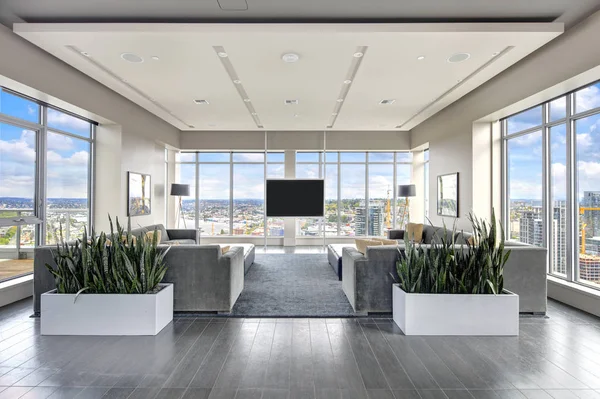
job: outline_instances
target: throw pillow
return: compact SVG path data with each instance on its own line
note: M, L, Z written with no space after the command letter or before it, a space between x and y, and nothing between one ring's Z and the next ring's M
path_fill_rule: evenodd
M135 245L136 245L137 239L137 237L133 235L131 236L132 240L132 244ZM127 243L127 235L122 235L121 238L122 242Z
M226 254L230 249L230 246L222 246L221 249L222 255Z
M161 241L161 235L163 233L159 230L155 230L157 231L150 231L146 232L145 236L145 240L152 242L155 233L157 234L156 239L158 245Z
M421 242L423 238L423 224L412 223L408 223L406 229L406 233L409 240L416 242Z
M382 245L396 245L399 243L395 240L393 240L382 238L372 238L372 240L378 241L382 243Z
M379 241L378 241L367 239L355 239L355 242L358 252L365 254L366 250L367 247L374 246L379 246L384 245Z

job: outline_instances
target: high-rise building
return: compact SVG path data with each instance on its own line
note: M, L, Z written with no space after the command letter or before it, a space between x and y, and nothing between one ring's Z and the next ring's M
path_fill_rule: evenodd
M567 243L566 220L566 201L555 201L553 212L552 241L553 262L552 265L553 271L562 274L566 273Z
M579 273L580 279L585 280L591 282L600 282L600 256L585 254L579 254Z
M524 243L539 246L543 246L543 228L542 211L541 207L535 207L530 210L522 211L519 223L519 236L518 240Z
M357 236L365 235L370 236L382 236L385 222L384 206L376 205L372 205L368 207L368 233L367 230L367 212L365 206L356 208L355 230Z

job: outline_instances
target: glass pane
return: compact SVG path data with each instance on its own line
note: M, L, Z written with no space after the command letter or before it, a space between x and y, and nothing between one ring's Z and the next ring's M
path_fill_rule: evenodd
M365 206L365 173L366 169L365 165L350 165L341 165L341 177L340 181L341 195L341 230L340 234L344 236L354 236L367 235L367 228L366 224L367 216Z
M551 173L551 193L550 204L553 214L553 219L550 227L551 231L552 243L551 272L564 275L566 274L566 215L566 158L567 154L566 141L566 126L563 124L550 129L550 151Z
M396 162L399 163L412 163L413 155L411 152L398 152L396 155Z
M575 93L575 101L576 113L584 112L585 111L600 107L600 82L582 89Z
M384 236L387 230L392 228L393 219L392 214L393 192L394 186L393 184L394 164L374 164L369 166L369 236Z
M394 160L394 155L395 154L391 153L370 152L368 155L369 162L393 162Z
M233 162L260 162L264 163L264 158L265 154L263 153L233 153Z
M327 152L325 156L326 158L326 162L330 163L331 162L338 162L339 154L338 152Z
M320 178L319 171L319 164L296 164L296 178L305 179L316 179Z
M201 164L199 168L199 226L202 235L207 235L211 236L220 235L228 235L230 232L229 214L230 194L230 164Z
M271 178L276 179L285 178L285 165L283 164L267 164L267 178Z
M344 152L340 153L340 161L343 162L365 162L366 160L366 153L362 152Z
M285 153L274 153L271 152L267 153L267 162L278 162L282 163L285 162Z
M322 237L323 229L322 222L323 224L323 219L319 218L296 218L296 236L317 236ZM335 228L336 230L333 235L337 235L337 222L335 222L336 226Z
M6 280L33 272L33 250L35 246L35 233L36 229L34 225L23 225L17 226L0 227L0 281Z
M550 122L556 121L562 119L566 117L566 97L562 97L549 102L550 116Z
M424 161L427 162L429 161L429 153L430 153L428 149L424 151Z
M424 208L425 206L424 211L425 218L424 223L429 224L428 217L429 219L429 166L429 162L424 163L424 203L425 201Z
M234 165L233 198L233 235L245 235L264 236L264 166L261 164L244 164L242 165Z
M89 182L90 145L88 141L76 139L62 134L47 132L47 163L46 170L47 192L46 229L46 244L53 244L59 241L62 233L63 240L70 241L82 237L84 230L88 228L89 214L88 188Z
M0 112L16 118L22 119L34 123L40 123L40 106L36 103L21 97L12 94L0 89Z
M72 134L87 138L90 138L91 134L91 124L86 121L70 115L48 107L47 114L48 112L48 119L47 123L48 127L61 130Z
M508 140L507 145L507 156L508 166L507 170L508 200L510 223L509 230L511 239L542 247L543 242L542 181L542 135L540 131Z
M600 151L600 132L597 128L600 124L600 113L576 121L577 182L578 191L577 195L579 215L579 241L576 246L579 250L579 279L588 283L600 284Z
M0 213L0 217L8 218L16 216L14 212L28 212L28 215L32 215L34 210L35 189L36 185L36 133L32 131L11 125L0 123L0 209L6 212Z
M507 119L507 134L512 134L538 126L542 125L542 107L541 105L523 112Z
M196 153L182 153L178 152L177 154L176 152L176 162L196 162Z
M405 198L401 197L397 197L396 210L396 228L405 228L406 224L409 220L409 212L408 205ZM397 185L411 184L412 178L412 164L397 164L396 169L397 177ZM424 164L428 167L428 163ZM413 200L417 199L415 198L411 199ZM395 189L397 190L397 186Z
M186 184L190 185L190 197L185 197L177 198L177 201L181 201L181 210L177 208L176 217L177 221L175 225L176 228L195 228L196 210L196 201L195 197L196 189L196 164L175 164L175 182L181 184Z
M296 162L313 162L317 163L320 162L319 157L320 153L316 152L297 152L296 155Z
M338 228L338 188L339 176L337 164L328 164L326 167L326 178L325 182L326 200L325 213L326 219L325 231L327 236L335 236L340 235ZM343 219L347 221L347 218Z
M230 153L226 152L227 153L202 153L202 152L198 154L199 158L199 162L225 162L229 163L230 161ZM194 160L195 159L190 160L193 162Z

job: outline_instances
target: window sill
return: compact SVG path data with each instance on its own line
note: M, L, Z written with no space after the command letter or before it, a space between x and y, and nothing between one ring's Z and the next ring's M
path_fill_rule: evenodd
M33 274L29 274L27 275L11 279L0 283L0 307L5 306L11 303L16 302L29 297L33 295Z
M596 289L580 284L563 280L563 279L548 275L547 280L548 297L577 308L600 317L600 290Z

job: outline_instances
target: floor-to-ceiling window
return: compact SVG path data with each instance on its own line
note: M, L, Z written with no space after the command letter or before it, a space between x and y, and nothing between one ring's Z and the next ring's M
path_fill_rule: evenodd
M95 129L91 122L6 89L0 87L0 280L31 272L32 268L31 256L30 251L37 244L53 244L60 240L73 240L80 237L85 229L89 228L91 221L92 153Z
M179 227L183 227L183 219L185 219L187 227L195 227L199 229L201 236L264 236L266 229L268 236L283 236L283 218L265 218L264 205L265 178L283 178L285 157L284 152L268 152L265 159L265 152L183 152L176 155L175 182L190 185L190 197L183 198L183 215L180 219Z
M396 192L397 184L410 184L412 176L412 154L408 152L326 152L297 152L296 157L296 178L325 178L325 227L321 218L297 218L296 235L301 236L322 236L324 229L328 236L384 236L387 230L400 223L404 208L404 199L397 199Z
M429 179L429 149L425 149L424 152L424 191L424 211L425 223L429 223Z
M600 83L596 83L502 120L504 143L504 218L508 225L507 234L509 238L549 248L549 273L573 281L600 288L600 130Z

